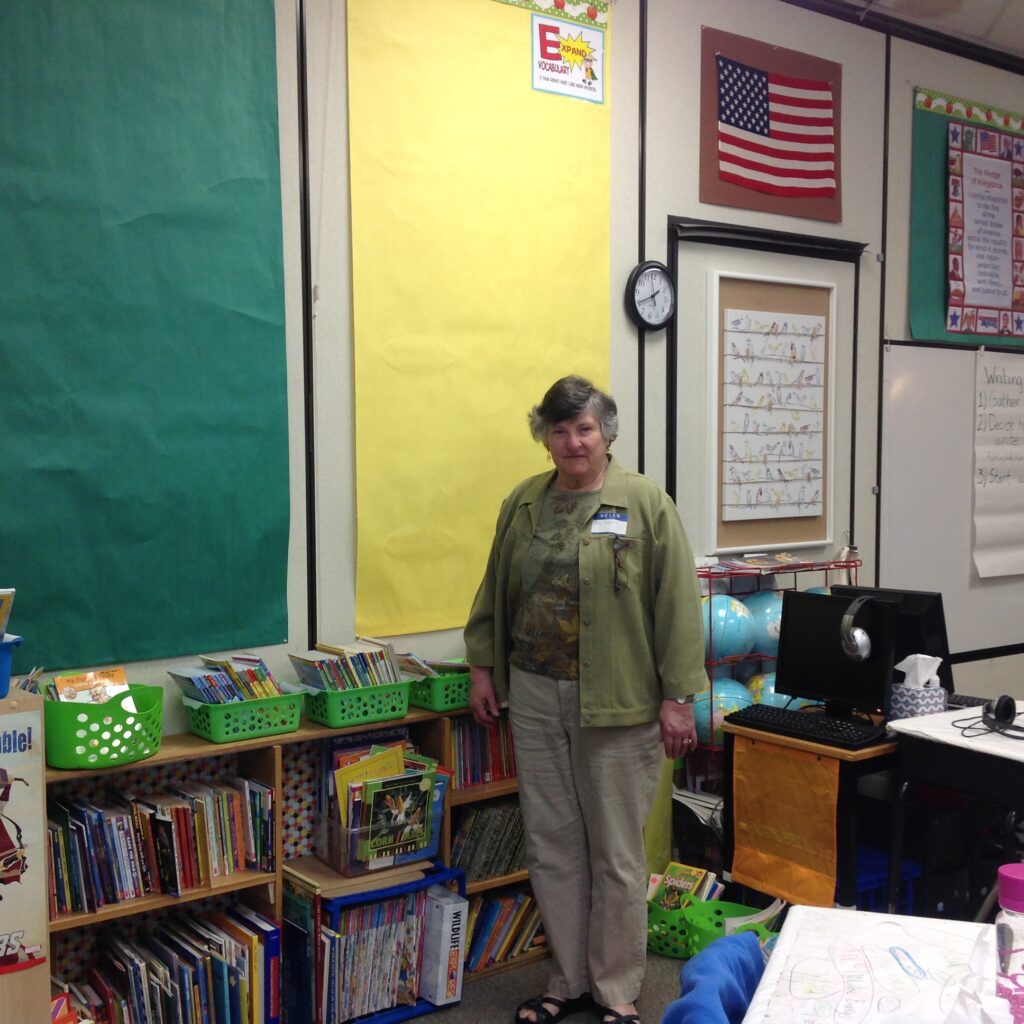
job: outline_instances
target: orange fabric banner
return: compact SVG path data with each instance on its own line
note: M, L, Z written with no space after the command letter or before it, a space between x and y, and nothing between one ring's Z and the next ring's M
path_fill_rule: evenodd
M733 772L733 812L735 843L732 876L738 882L794 903L821 906L834 905L837 857L836 832L839 768L838 760L768 742L737 736L734 743Z

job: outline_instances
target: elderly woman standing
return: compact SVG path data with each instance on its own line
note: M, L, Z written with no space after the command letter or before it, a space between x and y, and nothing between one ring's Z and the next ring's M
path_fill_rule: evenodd
M699 589L692 554L673 501L655 483L620 466L608 452L618 427L614 399L578 376L559 379L529 415L532 436L546 446L555 470L520 482L502 504L488 563L464 633L471 670L471 708L477 723L493 728L502 702L508 699L527 842L527 864L554 963L546 992L519 1005L515 1021L550 1024L597 1002L606 1022L638 1024L635 1003L641 989L646 957L646 867L643 833L664 757L676 758L697 744L691 697L707 686Z

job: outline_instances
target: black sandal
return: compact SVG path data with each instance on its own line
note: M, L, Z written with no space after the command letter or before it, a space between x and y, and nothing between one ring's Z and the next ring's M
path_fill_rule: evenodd
M593 997L588 992L577 997L568 999L545 995L531 998L518 1005L513 1024L556 1024L572 1014L594 1006ZM531 1011L535 1015L533 1021L523 1015L523 1011ZM548 1006L556 1007L554 1014L549 1010Z
M603 1024L641 1024L640 1018L636 1013L628 1014L622 1014L609 1008L602 1008L602 1018Z

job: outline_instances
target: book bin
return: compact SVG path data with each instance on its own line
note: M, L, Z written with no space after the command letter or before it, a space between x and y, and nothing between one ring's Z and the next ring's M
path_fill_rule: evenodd
M108 767L136 762L152 756L159 750L162 741L163 687L129 683L129 691L101 704L88 703L82 704L52 700L44 701L44 717L46 736L46 762L51 767L62 769L79 769Z
M407 714L410 698L408 681L371 686L365 686L341 691L315 690L304 687L307 717L318 723L329 727L336 728L401 718Z
M757 912L748 907L719 900L694 903L676 910L666 911L648 903L648 949L666 957L688 959L700 952L715 939L726 935L726 919L747 916ZM759 923L738 926L735 932L754 931L762 942L776 933Z
M409 702L415 706L434 711L456 710L469 707L469 672L420 678L411 682Z
M188 697L181 698L187 709L192 733L215 743L223 743L261 736L269 736L296 731L300 725L303 700L302 693L290 693L278 696L219 704L206 704Z

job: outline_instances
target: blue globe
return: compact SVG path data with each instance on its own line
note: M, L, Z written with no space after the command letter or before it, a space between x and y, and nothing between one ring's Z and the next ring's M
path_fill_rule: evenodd
M830 587L826 586L809 587L806 591L808 593L830 595L831 591Z
M778 652L780 627L782 614L782 595L775 591L762 591L745 598L744 603L753 616L755 632L755 637L753 651L774 657Z
M755 636L753 616L744 604L733 596L720 594L702 598L705 640L705 660L712 656L716 660L745 655L753 649Z
M737 665L722 664L724 665L708 666L708 675L712 681L725 680L736 681L735 669L740 666Z
M694 702L694 714L699 744L706 746L721 747L723 742L723 720L726 715L743 707L750 706L754 701L748 689L740 683L722 680L713 684L712 688L698 693Z

